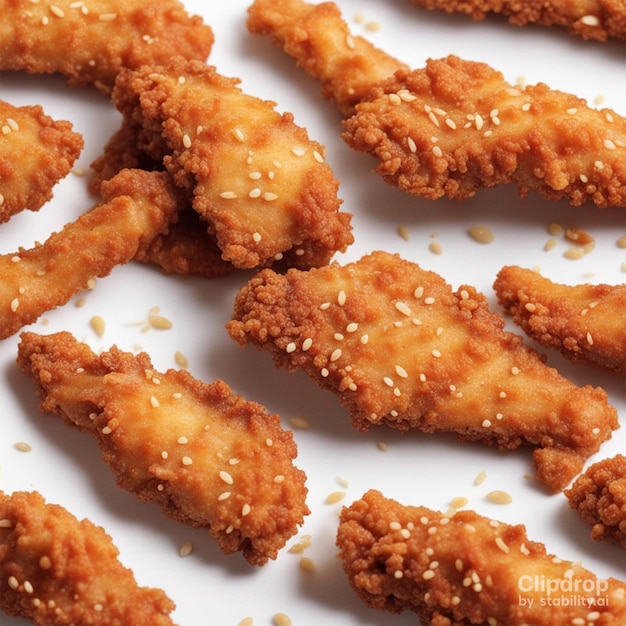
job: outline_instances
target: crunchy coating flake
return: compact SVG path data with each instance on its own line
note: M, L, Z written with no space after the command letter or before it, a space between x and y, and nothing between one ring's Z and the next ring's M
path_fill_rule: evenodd
M626 583L613 578L600 579L579 564L557 558L547 552L544 544L527 539L524 525L511 525L487 518L472 511L460 511L450 517L422 506L405 506L372 489L360 499L342 511L336 540L344 570L353 589L368 607L397 613L407 609L416 612L424 626L467 626L474 624L517 626L548 626L592 623L596 626L619 626L626 621ZM563 598L571 599L568 605Z
M322 387L333 391L350 413L355 428L365 430L378 423L405 431L412 428L427 432L442 431L456 432L460 438L512 450L525 443L533 446L538 479L554 491L562 490L583 467L584 460L596 451L618 426L616 410L608 404L606 392L600 388L578 387L544 363L544 356L524 345L520 337L504 330L504 318L489 310L486 298L471 286L461 286L455 293L442 277L396 255L378 251L342 267L337 264L304 272L290 269L284 276L266 268L238 292L228 332L241 346L250 343L271 352L277 366L303 370Z
M176 607L161 589L139 587L131 570L122 565L118 558L119 552L104 529L85 519L79 520L62 506L46 502L38 492L16 492L10 495L0 492L0 607L7 615L28 618L40 626L68 626L74 624L101 626L173 626L169 613Z
M626 551L626 459L624 455L619 454L614 457L600 461L592 465L580 476L576 480L570 488L564 492L572 509L578 510L585 522L592 527L591 536L595 541L612 539Z
M558 284L532 270L514 266L505 266L499 271L494 286L499 302L528 336L544 346L557 349L572 362L598 367L621 376L626 376L626 285L588 284L570 285Z
M234 394L224 382L203 383L184 370L155 371L147 354L134 355L114 347L98 356L67 332L46 336L23 332L18 349L18 364L33 380L42 401L41 410L61 415L67 423L91 434L97 442L119 485L143 501L156 501L167 515L193 527L206 528L226 554L240 551L252 565L261 565L274 558L309 512L306 502L305 473L293 465L297 450L292 433L282 429L278 415L268 414L262 406Z

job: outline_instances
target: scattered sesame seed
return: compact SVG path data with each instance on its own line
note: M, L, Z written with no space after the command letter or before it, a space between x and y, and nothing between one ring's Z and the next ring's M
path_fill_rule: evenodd
M486 496L489 501L496 504L508 504L512 502L512 497L507 492L499 490L489 492Z
M407 227L405 226L399 226L397 230L399 236L406 241L410 240L409 239L409 231Z
M190 555L191 554L193 550L193 546L192 542L188 541L184 543L183 543L179 550L179 554L181 557L185 557Z
M23 452L29 452L33 449L32 448L28 443L24 442L16 442L14 446L18 451Z
M346 495L346 491L338 491L331 493L326 497L325 502L327 504L335 504L339 502L344 499Z
M97 315L92 317L89 323L91 327L96 333L100 337L102 337L105 331L105 327L106 325L104 320L101 316Z
M276 626L292 626L292 622L289 616L283 613L278 613L274 615L273 621Z
M492 231L487 227L483 226L473 226L468 230L468 234L477 242L486 244L494 241L494 235Z

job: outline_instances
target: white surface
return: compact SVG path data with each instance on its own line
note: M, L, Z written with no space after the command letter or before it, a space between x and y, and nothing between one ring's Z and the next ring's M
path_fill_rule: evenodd
M0 490L38 490L48 499L107 528L121 552L121 561L133 569L140 584L161 587L178 604L173 619L182 626L234 626L249 615L256 625L269 625L277 612L289 614L295 626L309 624L389 626L416 624L413 613L395 616L366 609L350 590L335 554L334 539L340 505L324 504L327 494L342 489L337 478L348 480L346 505L373 487L403 502L445 510L454 496L468 497L470 508L510 523L525 522L530 538L544 542L551 553L581 562L599 576L626 578L625 554L613 545L593 543L587 528L561 495L550 496L523 475L533 470L530 448L505 454L478 444L457 444L455 437L397 433L381 429L362 434L353 429L334 395L319 390L306 376L274 369L269 354L237 347L224 332L236 291L249 275L237 274L215 281L164 276L152 268L131 264L117 269L92 291L75 297L65 306L47 314L30 328L43 334L67 329L99 351L115 343L124 350L147 350L159 370L175 367L174 352L180 350L189 358L191 374L205 381L222 378L237 392L287 419L303 415L311 428L294 432L300 453L295 463L307 472L311 513L300 532L313 536L308 554L318 566L313 576L299 570L299 557L283 549L277 560L260 569L249 566L239 554L223 556L209 536L165 518L156 506L142 504L116 486L92 439L65 426L58 417L40 414L32 383L15 366L17 335L0 343L2 434L0 441ZM291 111L312 137L327 146L328 160L339 176L344 209L352 213L356 242L338 261L351 261L376 248L397 252L444 276L455 288L462 283L477 285L497 308L491 285L498 270L506 263L538 268L559 282L623 282L626 252L615 243L626 232L624 209L577 208L531 196L520 200L515 187L485 190L465 203L419 200L390 188L372 172L373 159L354 153L340 140L340 118L330 102L321 99L319 86L266 39L248 34L245 25L248 0L186 2L189 11L202 14L215 31L216 43L209 59L223 75L240 77L246 93L276 101L278 109ZM623 44L586 42L557 28L514 27L497 18L477 24L466 17L424 12L404 0L370 2L338 1L354 32L362 34L416 68L427 58L454 54L491 63L513 83L520 77L568 91L626 114L626 93L623 83L626 56ZM119 115L103 96L89 89L69 89L62 78L0 73L0 97L16 104L41 103L52 117L71 120L87 141L78 165L87 169L119 122ZM43 239L92 205L83 178L71 175L57 186L54 199L37 214L24 212L0 227L0 253L11 252ZM603 385L624 422L626 411L624 380L571 363L550 352L548 361L578 384ZM577 262L564 258L565 241L549 252L543 250L549 222L584 228L597 239L595 251ZM175 323L172 330L141 332L141 322L155 305ZM621 429L589 463L626 450L626 429ZM465 231L474 224L492 228L496 240L487 246L472 241ZM514 501L506 507L489 503L484 496L494 488L510 491ZM90 329L89 319L96 314L106 319L106 332L101 339ZM353 19L359 11L367 22L379 22L380 32L371 32ZM177 552L185 541L193 541L194 553L182 559ZM444 249L440 256L428 251L434 234ZM19 441L29 442L33 451L24 454L13 447ZM473 486L474 477L484 469L488 474L482 486ZM17 626L24 622L0 616L0 625ZM399 225L409 228L408 242L397 235ZM84 308L75 306L79 296L87 299ZM378 441L387 442L388 452L379 451Z

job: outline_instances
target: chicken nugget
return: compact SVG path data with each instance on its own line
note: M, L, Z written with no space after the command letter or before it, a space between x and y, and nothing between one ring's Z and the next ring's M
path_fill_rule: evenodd
M457 433L460 440L478 441L507 450L525 444L533 446L538 479L554 491L562 490L582 468L584 462L618 427L616 410L609 405L606 392L600 388L578 387L544 363L544 356L523 344L521 337L504 330L504 317L489 310L486 298L470 286L461 286L456 292L438 275L390 253L377 251L343 267L336 264L304 272L290 269L285 276L266 268L250 280L236 295L233 318L227 325L230 336L242 345L249 343L270 351L277 366L303 370L323 388L334 391L350 414L354 426L362 431L380 423L403 431L414 429L426 432L445 431Z
M566 0L526 0L522 2L515 0L409 0L414 4L429 10L444 10L448 13L461 13L470 15L474 20L482 20L489 14L497 14L506 17L510 23L519 26L534 24L545 26L562 26L571 34L578 35L587 40L596 40L604 42L611 38L626 39L626 5L620 0L585 0L577 2Z
M88 1L56 0L53 4L28 0L0 0L0 70L24 70L32 74L57 73L66 75L71 86L91 84L108 93L112 88L117 74L122 67L137 68L145 64L166 62L173 54L204 61L209 55L214 39L212 29L198 16L189 16L182 2L175 0L92 0Z
M10 336L26 325L36 321L43 313L64 304L77 292L88 287L89 282L95 277L105 277L117 266L131 260L161 232L166 229L176 215L177 207L168 188L168 176L136 170L125 170L106 184L102 202L56 233L51 234L45 242L28 249L20 247L16 253L0 255L0 339Z
M34 623L41 626L67 625L71 624L111 626L163 626L174 625L168 614L176 607L161 589L139 587L131 570L122 565L118 558L119 552L104 529L85 519L79 520L61 505L46 503L38 492L16 492L11 495L0 493L0 607L7 615L28 618Z
M626 376L626 285L589 284L569 285L556 283L535 271L517 266L505 266L499 271L494 286L499 302L526 334L543 346L557 349L572 362L598 367L621 376Z
M368 607L395 613L410 610L416 613L424 626L462 626L474 624L517 626L559 626L578 624L601 626L616 626L626 623L626 583L614 578L602 579L579 564L558 558L548 553L544 544L529 540L524 525L512 525L487 518L469 510L457 512L450 517L422 506L405 506L371 489L359 500L342 510L336 541L345 573L352 588Z
M125 70L120 73L113 94L115 104L125 117L137 121L142 126L141 149L151 158L158 161L165 152L163 163L174 177L176 184L193 194L192 204L215 236L223 258L239 268L247 269L269 264L282 258L301 268L325 264L337 251L344 251L353 240L349 214L339 211L338 182L323 156L325 148L309 138L305 129L296 125L290 113L278 114L273 103L242 93L237 80L220 76L213 67L176 57L163 67L148 66L136 71Z
M619 454L611 458L602 460L591 465L582 475L577 478L571 487L564 492L572 509L578 510L585 522L592 527L591 536L595 541L612 539L626 551L626 459L624 455Z
M234 394L224 382L203 383L184 370L156 371L146 353L136 355L113 348L98 355L67 332L45 336L29 333L22 333L17 360L22 369L32 377L42 401L41 410L60 415L67 423L91 434L101 448L104 460L115 474L118 485L143 501L154 501L160 505L165 514L190 526L207 529L226 554L241 551L250 564L261 565L274 558L309 512L306 502L305 473L293 465L297 450L292 433L282 429L278 415L268 414L262 406Z
M15 214L25 209L37 211L53 196L52 189L56 183L67 175L81 152L84 144L82 135L74 131L71 123L67 121L57 121L46 115L41 106L15 106L0 99L0 204L0 223L8 221Z

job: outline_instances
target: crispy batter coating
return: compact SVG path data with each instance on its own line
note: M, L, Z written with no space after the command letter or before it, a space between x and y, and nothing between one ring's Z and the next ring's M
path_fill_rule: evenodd
M586 40L606 41L610 38L626 39L626 5L620 0L578 0L574 3L570 0L525 0L521 2L516 0L409 0L414 4L429 10L444 10L448 13L458 12L470 15L475 20L481 20L491 13L502 15L512 24L519 26L530 24L565 27L569 33L581 36Z
M28 249L20 247L17 252L0 255L0 339L10 336L26 325L35 322L43 313L64 304L77 292L88 287L89 281L96 277L105 277L117 266L131 260L161 232L166 229L176 214L177 207L168 188L167 177L137 170L126 170L106 184L103 190L103 201L57 232L52 234L45 242Z
M591 536L596 542L611 538L626 551L626 459L624 455L619 454L614 457L600 461L592 465L580 476L576 480L571 487L564 492L572 509L578 510L586 523L592 527Z
M577 207L587 201L601 207L613 206L626 207L626 119L610 109L597 110L589 107L583 99L550 88L544 84L522 87L509 84L500 72L484 63L473 62L451 55L444 59L428 60L424 69L398 72L373 91L370 99L357 105L355 115L345 122L344 139L353 149L371 154L381 161L375 169L389 184L415 195L431 199L442 197L465 199L474 195L479 188L515 183L523 196L533 190L549 200L565 199Z
M41 626L68 626L72 624L103 626L173 626L169 614L175 607L173 602L159 589L138 586L132 571L121 564L118 558L119 552L104 529L85 519L79 520L61 505L46 503L38 492L16 492L11 495L0 493L0 606L7 615L24 617Z
M604 369L621 376L626 376L626 284L611 285L603 284L585 284L573 285L557 284L535 271L517 266L505 266L499 271L494 286L499 302L528 336L544 346L557 349L571 361Z
M349 214L339 211L338 182L323 157L324 147L309 138L305 129L296 125L291 114L276 112L274 103L245 94L238 86L238 80L221 76L210 66L176 57L163 67L148 66L136 71L121 71L112 98L123 115L142 125L141 149L156 161L162 160L178 185L193 193L193 206L215 236L224 260L244 269L266 265L280 258L301 269L324 264L338 251L344 251L353 240Z
M354 105L367 97L372 87L392 75L396 70L407 67L401 62L374 46L365 38L351 34L336 4L332 2L312 4L296 0L255 0L248 10L249 16L247 25L250 32L267 36L290 56L313 78L321 83L324 97L332 99L346 118L354 112Z
M441 276L386 252L375 252L343 267L337 264L304 272L292 269L284 276L266 268L250 280L236 296L233 318L227 327L231 337L242 345L249 343L270 351L277 366L303 370L322 387L333 391L350 413L355 427L365 431L375 424L384 424L402 430L441 431L456 432L461 440L477 441L511 450L525 443L533 446L538 479L554 491L562 490L582 468L584 460L596 451L618 426L616 413L602 388L578 387L545 364L542 355L524 345L520 337L503 329L504 317L490 311L485 297L468 285L454 292Z
M54 120L45 114L41 106L14 106L7 102L0 100L0 184L0 223L8 221L13 215L25 209L36 211L44 205L52 196L52 189L56 183L67 175L81 152L84 144L82 136L73 130L71 122Z
M87 3L70 0L55 0L54 5L26 0L0 0L0 8L3 18L0 22L0 70L24 70L32 74L59 73L67 76L70 85L93 84L105 92L112 88L117 74L122 67L137 68L145 64L166 62L174 54L203 61L207 59L214 41L212 29L198 16L189 16L182 2L175 0L91 0Z
M223 381L205 384L183 370L155 371L147 354L136 355L114 348L98 356L67 332L45 336L23 332L18 349L18 363L33 379L42 400L41 410L59 414L67 423L87 432L95 438L119 485L143 501L156 501L167 515L193 527L206 528L226 554L241 551L250 564L261 565L274 558L308 513L304 472L292 465L297 452L292 433L282 429L278 415L268 414L262 406L234 394Z
M502 624L508 626L549 626L592 623L596 626L617 626L626 623L626 583L613 578L601 579L579 564L557 558L547 552L543 544L528 539L524 525L511 525L487 518L472 511L460 511L450 517L422 506L405 506L372 489L341 513L337 541L344 570L353 589L366 605L372 608L398 613L407 609L416 612L424 626L468 626L472 624Z

